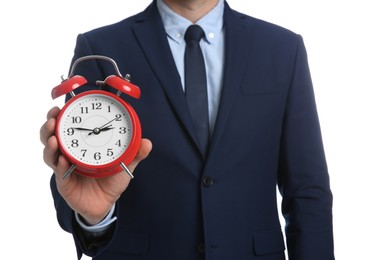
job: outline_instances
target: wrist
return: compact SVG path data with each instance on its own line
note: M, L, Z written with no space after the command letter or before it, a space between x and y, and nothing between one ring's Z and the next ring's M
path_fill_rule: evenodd
M105 211L106 213L102 215L100 213L98 214L91 214L95 212L91 211L93 212L74 212L77 213L80 219L85 225L89 226L93 226L98 224L108 217L108 216L113 214L115 208L115 204L113 204L111 208L109 208Z
M75 213L75 217L78 224L84 229L91 232L100 232L106 230L117 218L118 217L114 216L115 208L115 204L114 204L106 216L101 220L96 222L97 223L87 221L87 220L76 212Z

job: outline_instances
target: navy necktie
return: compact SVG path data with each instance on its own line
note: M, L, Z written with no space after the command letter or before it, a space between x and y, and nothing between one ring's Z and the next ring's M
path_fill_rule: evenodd
M185 36L186 45L185 54L185 94L189 109L193 122L199 142L201 148L204 155L206 155L209 141L209 129L207 87L206 73L203 55L200 47L199 42L204 35L203 29L197 25L190 25L186 31Z

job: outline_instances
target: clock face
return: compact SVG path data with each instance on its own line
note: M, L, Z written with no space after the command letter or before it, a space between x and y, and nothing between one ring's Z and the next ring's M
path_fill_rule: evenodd
M94 93L81 96L71 101L62 113L59 122L57 132L61 148L67 154L75 161L94 167L109 164L120 158L124 153L130 144L132 137L133 125L130 115L124 105L115 98L107 95Z

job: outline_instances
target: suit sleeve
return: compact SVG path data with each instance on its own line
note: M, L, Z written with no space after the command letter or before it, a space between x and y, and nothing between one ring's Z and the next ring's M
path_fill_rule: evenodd
M332 194L330 188L328 173L316 107L312 82L309 70L307 56L303 41L301 37L297 48L295 67L287 99L281 148L278 185L283 198L282 205L282 212L286 221L286 236L290 260L329 260L334 259L333 248L332 213Z

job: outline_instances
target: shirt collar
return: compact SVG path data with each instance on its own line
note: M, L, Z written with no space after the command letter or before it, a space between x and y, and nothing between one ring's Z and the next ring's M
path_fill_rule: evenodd
M162 19L167 35L173 40L178 43L184 42L184 35L187 28L192 22L174 12L161 0L157 0L157 7ZM219 0L218 3L212 10L199 20L195 23L202 27L205 33L206 40L210 45L214 41L221 37L221 32L223 24L224 0Z

